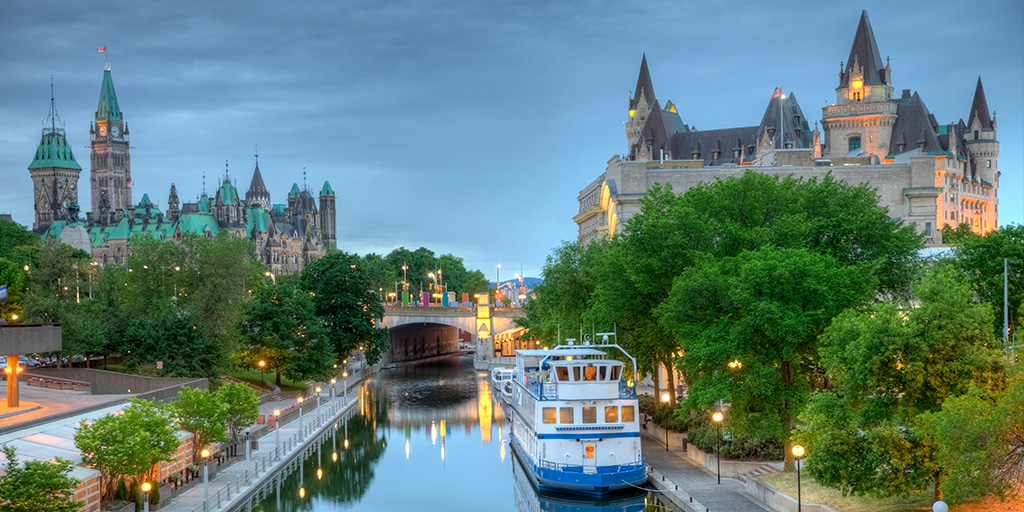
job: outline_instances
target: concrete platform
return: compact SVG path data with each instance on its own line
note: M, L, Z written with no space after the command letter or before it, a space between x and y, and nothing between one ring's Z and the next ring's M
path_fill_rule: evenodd
M21 386L19 393L20 403L25 406L31 403L36 407L27 410L23 407L19 407L16 414L7 414L15 411L7 407L7 391L5 385L0 390L0 433L12 431L24 425L33 423L48 418L57 418L76 414L80 411L91 410L106 404L112 404L123 400L129 396L124 394L112 395L95 395L27 386Z
M5 399L4 403L0 404L0 420L10 417L40 409L40 404L23 400L19 400L21 405L18 407L8 407Z

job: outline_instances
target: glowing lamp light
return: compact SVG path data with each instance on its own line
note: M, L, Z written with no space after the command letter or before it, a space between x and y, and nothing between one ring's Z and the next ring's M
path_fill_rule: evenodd
M299 497L304 499L306 492L304 487L301 487L299 491Z
M860 89L863 85L863 81L860 79L855 79L851 81L851 87L854 89Z
M669 393L666 392L662 394L661 398L663 402L669 402L670 398L670 397Z
M141 486L141 490L146 493L150 492L150 491L152 487L150 483L148 482L144 482Z
M321 388L322 387L318 386L315 388L315 392L319 394L321 392Z
M631 109L630 111L629 109L629 117L631 118L635 116L637 112L635 109ZM500 269L500 264L499 267Z
M712 416L713 421L717 423L719 423L723 421L724 417L723 413L721 412L715 412Z
M798 459L802 459L805 454L805 449L802 445L794 444L791 450L793 455Z
M318 480L322 479L323 472L321 468L318 468L317 471L317 478Z
M337 462L338 458L338 456L337 452L333 452L332 455L332 460L333 462Z
M200 454L202 458L206 459L207 458L210 456L210 451L207 449L203 449Z

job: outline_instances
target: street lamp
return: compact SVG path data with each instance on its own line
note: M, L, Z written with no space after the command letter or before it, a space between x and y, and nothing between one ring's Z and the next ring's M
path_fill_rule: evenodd
M250 435L251 431L250 427L246 427L243 432L244 434L245 444L246 448L245 453L245 459L247 464L246 473L246 480L249 484L249 469L251 469L250 458L251 460L251 448Z
M336 385L336 378L333 378L330 380L331 386L329 394L331 400L333 401Z
M724 418L724 414L719 411L713 414L712 417L713 421L717 424L718 430L718 439L716 452L717 468L717 483L721 484L721 473L720 458L722 434L721 431L721 423Z
M348 372L344 370L342 375L344 380L343 382L344 394L344 403L348 404L347 403L347 382Z
M932 506L932 512L948 512L949 508L947 504L944 501L940 500L935 502Z
M798 486L798 512L801 512L802 508L801 481L800 474L800 461L805 455L805 450L803 446L798 444L794 444L791 449L792 453L796 459L796 463Z
M261 374L261 387L265 389L265 370L266 362L265 360L261 360L257 363L260 368Z
M501 265L499 262L496 267L496 289L500 289L500 273Z
M321 413L320 408L321 396L321 392L322 388L318 385L315 389L317 400L317 425L319 426L321 422Z
M298 416L300 427L300 439L304 436L303 422L302 418L303 416L303 406L304 398L300 396L298 399L298 404L299 416Z
M141 491L142 489L144 499L143 504L143 512L149 512L149 493L151 489L151 484L148 482L143 482L141 486Z
M268 271L264 273L265 276L271 278L272 282L272 284L276 285L276 275L271 272Z
M208 463L210 452L208 449L202 449L201 456L203 459L204 495L204 510L209 510L209 499L208 476Z
M281 429L280 420L281 411L276 409L272 412L275 418L275 452L277 455L278 460L280 460L280 427Z
M666 452L670 451L669 450L669 431L666 425L664 428L665 432L665 438ZM664 392L661 397L662 401L667 404L670 400L670 396L668 392Z

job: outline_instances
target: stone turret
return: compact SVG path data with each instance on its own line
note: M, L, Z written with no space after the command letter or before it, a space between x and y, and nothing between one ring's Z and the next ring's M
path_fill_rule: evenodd
M77 188L81 167L75 159L72 149L65 136L64 127L58 127L59 118L56 109L51 87L51 98L50 113L34 158L28 167L33 181L35 216L32 230L39 234L45 232L53 222L68 219L67 207L74 204L77 209L78 197Z
M328 251L337 249L335 194L329 183L326 180L319 194L320 206L319 214L321 219L319 223L322 233L323 244Z

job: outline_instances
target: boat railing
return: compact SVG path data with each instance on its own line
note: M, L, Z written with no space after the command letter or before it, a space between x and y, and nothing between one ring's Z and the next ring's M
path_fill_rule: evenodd
M523 386L535 399L542 400L558 400L557 386L557 382L549 380L545 381L533 380ZM630 386L625 380L620 380L618 387L618 399L629 399L637 397L636 386Z
M645 465L645 461L643 458L640 462L632 464L627 464L604 466L599 466L595 468L576 464L568 464L542 460L538 462L538 467L558 471L569 473L584 473L585 471L606 474L633 471Z

